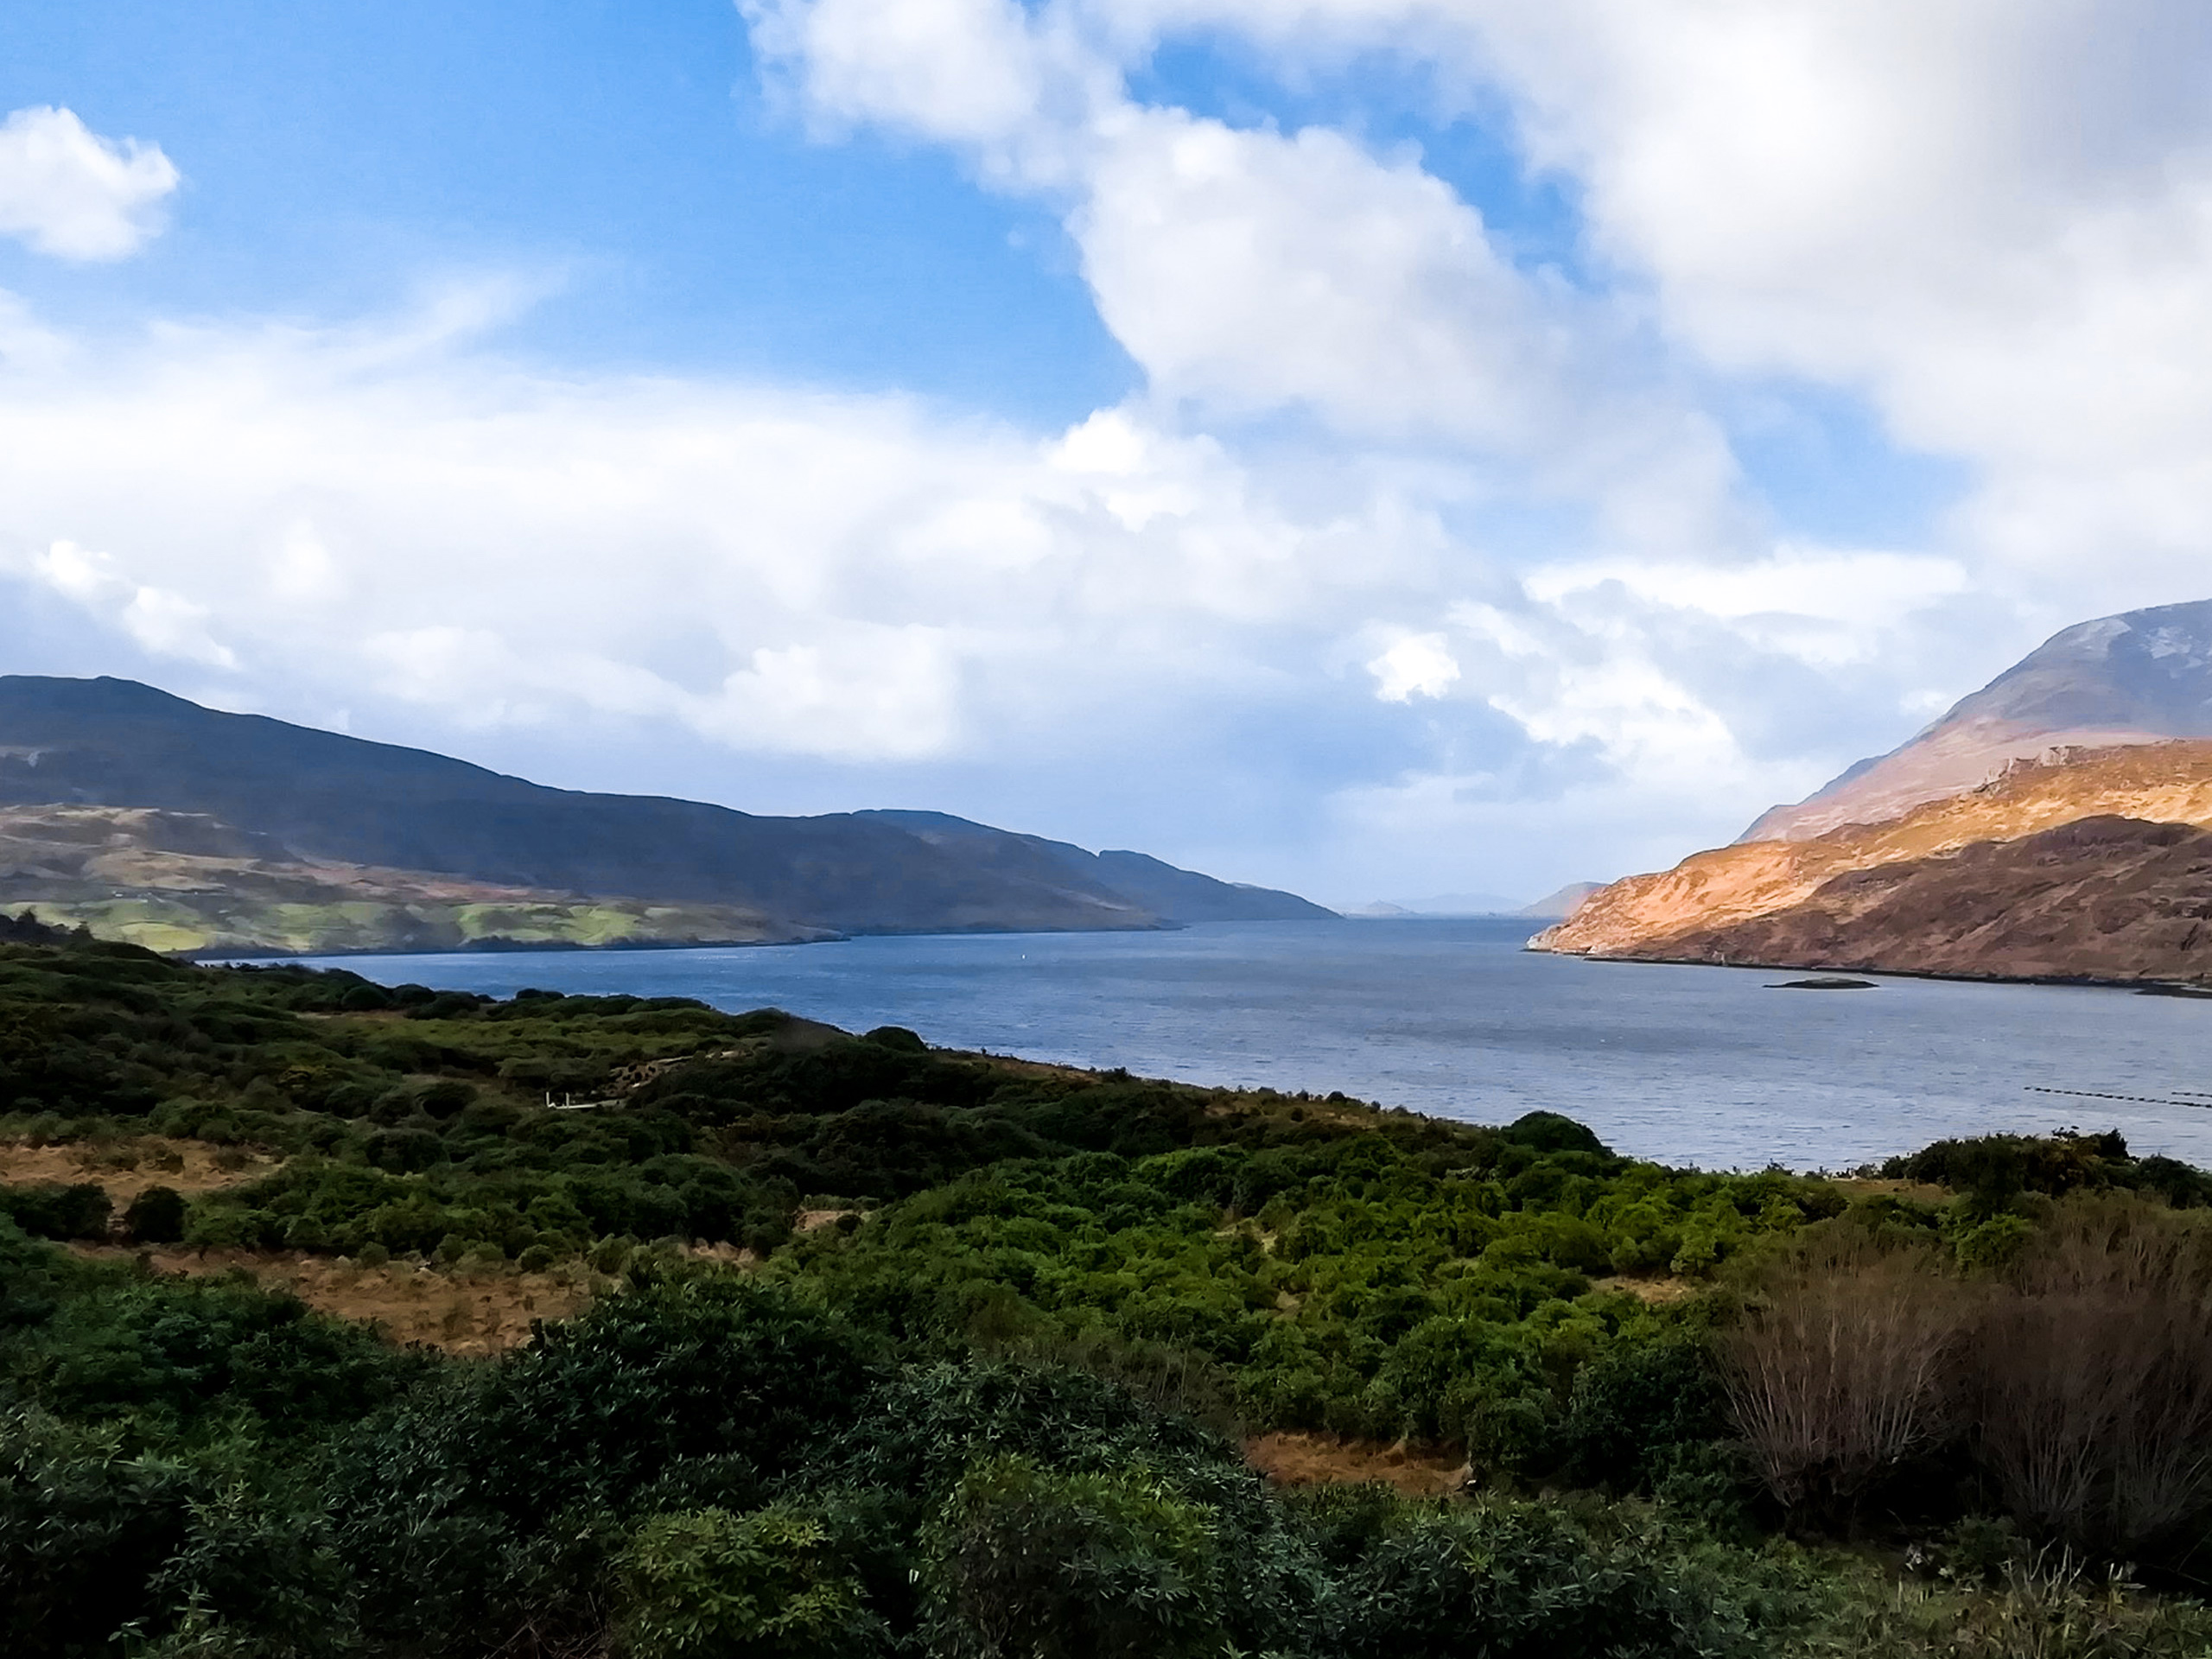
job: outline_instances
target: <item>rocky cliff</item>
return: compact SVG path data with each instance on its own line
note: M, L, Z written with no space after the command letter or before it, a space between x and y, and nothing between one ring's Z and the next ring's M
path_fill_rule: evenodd
M2065 752L2037 761L2015 761L1997 779L1964 793L1927 803L1884 823L1845 825L1809 839L1747 842L1694 855L1669 871L1630 878L1594 894L1568 919L1531 940L1533 948L1598 957L2034 977L2199 979L2212 976L2212 944L2203 936L2212 895L2212 742L2165 741Z

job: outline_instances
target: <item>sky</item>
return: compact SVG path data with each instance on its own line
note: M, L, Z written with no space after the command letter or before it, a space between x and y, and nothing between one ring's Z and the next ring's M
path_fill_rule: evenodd
M1460 891L1518 896L1669 864L1910 734L2063 626L2212 590L2212 10L2164 0L13 0L0 8L0 671L130 676L203 702L434 748L563 786L687 795L765 813L926 807L1350 903Z

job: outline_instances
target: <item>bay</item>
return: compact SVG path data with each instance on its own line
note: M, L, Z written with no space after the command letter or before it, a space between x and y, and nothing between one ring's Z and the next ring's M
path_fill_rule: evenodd
M2133 1148L2212 1166L2212 1001L2142 996L2123 989L1878 978L1873 990L1783 990L1783 971L1588 962L1524 951L1531 924L1490 920L1352 920L1219 925L1154 933L891 937L798 946L709 950L482 953L324 959L378 981L508 995L526 986L571 993L692 996L730 1011L771 1006L857 1031L895 1023L936 1044L1205 1083L1346 1096L1472 1122L1502 1122L1541 1108L1584 1121L1618 1150L1665 1162L1719 1167L1847 1168L1954 1135L2118 1128Z

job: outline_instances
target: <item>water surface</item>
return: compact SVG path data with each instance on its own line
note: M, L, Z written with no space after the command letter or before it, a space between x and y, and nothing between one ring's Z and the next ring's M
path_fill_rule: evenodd
M1208 1083L1344 1094L1464 1120L1496 1122L1541 1107L1578 1117L1620 1150L1677 1164L1842 1168L1955 1135L2070 1126L2120 1128L2133 1147L2212 1166L2212 1002L2148 997L2115 989L1881 979L1872 991L1770 989L1788 972L1591 962L1525 953L1526 923L1351 919L1335 922L1213 925L1164 933L881 938L801 946L701 950L474 954L328 959L377 980L507 995L525 986L577 993L691 995L732 1011L772 1005L855 1030L903 1024L935 1043ZM2206 1107L2030 1092L2034 1088L2175 1100L2203 1090Z

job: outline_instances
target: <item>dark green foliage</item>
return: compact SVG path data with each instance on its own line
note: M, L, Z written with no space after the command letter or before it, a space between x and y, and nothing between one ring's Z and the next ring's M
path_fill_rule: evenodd
M1885 1177L1933 1183L1972 1198L1986 1214L2008 1205L2024 1192L2055 1198L2079 1191L2120 1187L2157 1193L2177 1208L2212 1205L2212 1174L2163 1157L2136 1159L2129 1154L2125 1140L2116 1130L2089 1135L2070 1129L2042 1137L2003 1135L1940 1141L1909 1156L1890 1160L1881 1169Z
M505 1637L536 1608L550 1619L602 1618L605 1610L576 1600L605 1570L617 1518L709 1508L741 1513L810 1462L860 1410L877 1370L863 1339L840 1320L779 1290L690 1274L603 1301L574 1324L543 1330L535 1346L485 1376L454 1379L372 1426L346 1449L334 1482L344 1554L365 1586L365 1618L398 1639L435 1652L474 1653Z
M180 1242L184 1237L188 1207L182 1194L166 1185L154 1185L144 1190L133 1199L124 1213L124 1234L132 1243L143 1245Z
M5 1214L22 1230L35 1236L60 1240L99 1240L108 1236L111 1204L105 1191L95 1183L65 1185L50 1183L0 1188L0 1214Z
M950 1659L995 1659L1012 1653L1044 1659L1208 1659L1230 1648L1223 1545L1206 1510L1141 1466L1104 1473L1054 1473L1018 1456L981 1462L962 1479L934 1523L931 1554L931 1647Z
M1505 1659L1714 1659L1770 1651L1762 1585L1737 1585L1688 1560L1657 1535L1630 1531L1605 1536L1552 1505L1491 1504L1445 1512L1402 1512L1357 1554L1338 1593L1329 1650L1347 1659L1455 1659L1470 1653Z
M85 940L0 941L0 1099L18 1133L138 1146L143 1128L282 1154L281 1169L190 1200L153 1187L123 1217L131 1242L547 1266L586 1259L631 1282L496 1363L405 1354L243 1281L191 1283L81 1260L27 1236L108 1236L105 1202L62 1186L0 1192L0 1642L9 1654L405 1659L595 1653L878 1655L1719 1656L1776 1651L1811 1607L1792 1569L1738 1547L1757 1530L1715 1346L1773 1313L1758 1272L1798 1239L1912 1255L1961 1307L2012 1307L2026 1337L1956 1344L1988 1357L2035 1346L2050 1363L1965 1371L1941 1442L1881 1491L1919 1495L1884 1523L1939 1528L1969 1505L2015 1510L2024 1536L2148 1540L2164 1562L2202 1559L2200 1271L2094 1292L2175 1217L2112 1188L2202 1205L2212 1178L2099 1135L1946 1143L1896 1168L1952 1196L1863 1195L1782 1171L1714 1176L1629 1160L1554 1113L1489 1129L1267 1091L1212 1090L936 1052L900 1027L852 1038L770 1010L730 1016L685 1000L523 994L504 1001L297 969L193 969ZM1489 1497L1421 1505L1370 1488L1282 1501L1239 1456L1245 1426L1463 1448ZM2095 1480L2063 1516L2031 1491L2051 1424ZM774 1253L747 1274L677 1263L691 1239ZM2066 1217L2084 1268L2058 1274L2048 1247ZM1584 1494L1562 1504L1500 1496L1565 1487ZM2156 1525L2120 1513L2150 1492Z
M317 1433L354 1419L397 1395L419 1364L393 1352L361 1328L315 1314L295 1299L265 1294L247 1284L159 1281L86 1268L62 1311L48 1324L29 1362L28 1381L42 1405L78 1421L153 1418L175 1429L245 1415L262 1425L257 1432L277 1437Z
M1700 1332L1676 1329L1656 1339L1618 1344L1580 1368L1575 1377L1560 1438L1560 1474L1576 1484L1646 1491L1681 1468L1686 1453L1731 1437L1726 1395Z
M777 1504L743 1516L714 1508L652 1516L630 1535L618 1563L624 1603L619 1628L623 1649L634 1659L823 1659L880 1650L887 1628L868 1605L867 1590L839 1557L837 1537L821 1517L796 1506Z
M884 1210L855 1231L812 1234L782 1266L915 1344L1064 1341L1096 1329L1198 1357L1226 1379L1243 1414L1261 1426L1467 1442L1487 1465L1535 1477L1570 1462L1584 1478L1630 1487L1648 1484L1652 1471L1618 1448L1641 1439L1653 1450L1713 1436L1713 1387L1700 1339L1682 1318L1592 1284L1628 1241L1662 1235L1704 1240L1703 1266L1843 1203L1827 1185L1772 1173L1751 1177L1681 1176L1576 1149L1548 1155L1486 1135L1447 1151L1411 1150L1372 1134L1278 1147L1205 1146L1142 1159L1085 1154L981 1172ZM1673 1415L1649 1422L1618 1399L1605 1408L1619 1425L1601 1429L1589 1407L1570 1429L1576 1374L1595 1356L1669 1341L1669 1375L1643 1392ZM1238 1216L1236 1205L1264 1195L1255 1215Z
M11 1659L92 1659L117 1651L111 1637L123 1625L158 1612L161 1599L154 1577L188 1541L193 1503L203 1493L202 1484L174 1462L150 1456L128 1457L38 1414L16 1412L0 1417L0 1641Z

